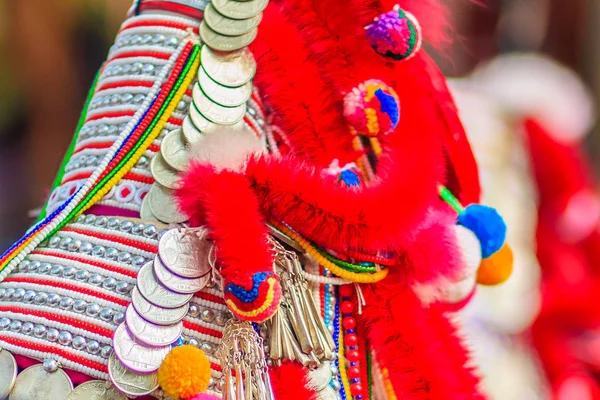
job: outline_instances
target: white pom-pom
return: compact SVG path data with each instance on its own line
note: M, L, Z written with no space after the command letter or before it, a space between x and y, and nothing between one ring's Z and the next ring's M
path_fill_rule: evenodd
M481 251L481 246L479 241L475 234L470 230L460 225L455 225L454 228L456 235L457 242L462 258L464 268L457 277L460 280L475 276L480 264L482 260Z
M234 127L223 127L217 131L202 135L200 139L190 145L189 151L191 160L210 163L219 169L229 169L238 170L242 168L248 156L254 153L261 153L265 151L263 143L250 129L244 126L238 126Z

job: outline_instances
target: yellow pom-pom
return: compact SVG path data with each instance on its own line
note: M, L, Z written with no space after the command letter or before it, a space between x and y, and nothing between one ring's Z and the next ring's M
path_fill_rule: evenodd
M513 269L513 252L509 245L505 243L502 248L488 258L482 260L477 273L477 283L484 285L496 285L504 282L511 276Z
M173 348L162 363L158 371L158 380L161 387L167 396L176 399L186 399L205 391L208 387L210 376L210 364L206 355L199 349L190 345L184 345Z

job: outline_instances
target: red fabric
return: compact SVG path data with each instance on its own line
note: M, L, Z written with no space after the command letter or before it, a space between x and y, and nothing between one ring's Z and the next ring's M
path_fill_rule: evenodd
M300 364L289 362L285 362L280 367L270 368L269 372L275 398L278 400L316 400L317 396L316 391L306 388L308 370Z

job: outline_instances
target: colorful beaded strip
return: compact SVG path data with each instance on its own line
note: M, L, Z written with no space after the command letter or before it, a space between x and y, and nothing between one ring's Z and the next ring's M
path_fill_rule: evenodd
M75 217L89 208L102 198L133 166L157 137L192 81L199 66L199 46L189 41L185 41L169 60L160 79L155 84L143 105L115 143L105 158L85 184L81 187L55 211L34 226L4 253L0 259L0 279L4 279L19 262L41 242L64 226Z

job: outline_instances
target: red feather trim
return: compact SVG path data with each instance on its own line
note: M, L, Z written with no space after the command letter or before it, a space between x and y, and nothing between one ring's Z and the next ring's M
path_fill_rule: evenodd
M190 217L192 225L205 225L218 250L218 258L221 265L221 273L228 282L252 283L252 274L256 272L273 271L273 256L269 251L270 247L267 241L267 229L259 210L259 205L244 176L228 170L218 172L211 166L199 163L192 163L188 171L182 178L180 188L175 191L181 211Z
M367 304L360 319L365 325L370 343L380 366L387 368L391 382L398 398L410 400L473 399L486 399L478 390L479 380L469 365L469 358L459 339L455 328L438 308L424 308L414 293L399 284L390 284L391 278L377 284L366 287L364 292Z
M315 391L307 388L307 384L308 370L300 364L291 362L284 362L281 366L272 368L269 371L274 393L274 397L278 400L317 400L317 395Z

